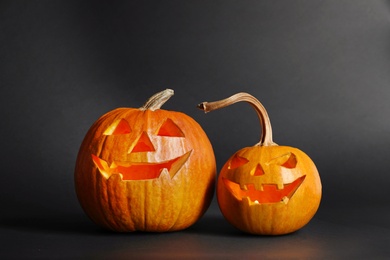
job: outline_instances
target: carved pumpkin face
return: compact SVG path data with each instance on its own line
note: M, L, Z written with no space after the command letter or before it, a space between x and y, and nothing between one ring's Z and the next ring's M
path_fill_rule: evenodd
M217 197L222 212L228 221L239 228L250 233L261 234L280 234L289 233L302 227L310 220L317 210L319 203L318 192L321 188L317 170L309 157L301 151L295 148L283 146L255 146L240 150L229 159L222 169L218 180Z
M287 204L293 195L305 179L306 175L301 175L300 169L297 169L298 162L295 153L289 152L273 158L264 158L260 161L256 158L246 158L236 154L229 160L225 177L222 178L223 183L236 199L241 200L246 199L248 204L283 203ZM244 169L237 169L242 166Z
M118 143L117 152L117 157L111 158L113 153L106 153L102 155L109 160L113 158L111 162L92 154L92 159L101 174L107 179L113 174L119 174L122 180L147 180L159 178L162 173L168 174L170 178L174 178L176 174L187 161L192 151L191 147L187 152L180 143L185 142L185 135L178 125L174 123L172 119L168 118L156 129L145 125L137 130L133 130L129 123L123 118L114 121L103 133L106 139L116 139L114 142ZM167 155L174 156L168 159ZM130 145L126 148L125 143ZM172 146L176 148L171 150Z
M94 123L86 135L80 149L76 164L75 175L75 181L77 196L82 207L89 217L96 223L111 230L123 232L130 231L144 231L159 232L181 230L195 223L202 215L208 207L211 201L215 182L216 168L214 153L208 138L198 123L188 116L182 113L157 109L153 110L149 109L119 108L105 114Z

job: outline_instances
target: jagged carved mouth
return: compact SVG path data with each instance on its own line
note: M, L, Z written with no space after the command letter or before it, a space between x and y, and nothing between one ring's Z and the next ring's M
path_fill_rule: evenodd
M301 177L290 183L284 184L282 188L278 188L278 184L263 184L256 189L255 184L249 184L243 185L242 189L239 184L231 181L226 178L223 178L223 182L230 192L239 200L246 200L251 205L271 203L282 203L287 204L290 199L294 194L304 180L306 176L305 175Z
M147 180L159 178L163 174L167 174L170 176L171 180L182 167L188 159L192 151L192 150L180 156L173 159L161 162L152 163L148 162L117 162L115 161L108 165L108 162L102 159L97 156L92 154L92 159L94 163L102 175L107 179L114 174L119 174L123 180Z

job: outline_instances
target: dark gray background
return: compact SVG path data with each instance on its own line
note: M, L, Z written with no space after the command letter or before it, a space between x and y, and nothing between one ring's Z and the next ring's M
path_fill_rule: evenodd
M0 156L2 164L0 196L0 256L31 257L63 257L198 256L249 256L285 258L289 256L304 258L390 256L389 162L390 154L390 1L230 1L73 1L0 1L0 25L1 143ZM238 104L206 115L195 107L199 102L221 99L243 90L257 97L267 109L272 123L275 143L297 147L306 152L317 165L323 183L323 198L320 209L311 223L302 230L291 235L276 238L247 236L234 229L222 218L215 200L201 221L186 231L166 234L131 234L121 235L103 232L87 219L78 204L73 185L73 170L78 149L87 130L99 116L117 107L139 107L151 94L166 88L175 89L175 95L163 108L185 112L200 123L213 144L219 169L234 152L259 141L260 127L255 113L248 104Z

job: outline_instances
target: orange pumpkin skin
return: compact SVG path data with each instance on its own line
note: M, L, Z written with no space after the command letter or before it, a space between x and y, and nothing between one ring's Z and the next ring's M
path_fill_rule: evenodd
M319 174L316 167L310 158L303 152L296 148L285 146L279 146L273 142L271 125L267 111L261 103L253 96L247 93L238 93L222 100L211 102L203 102L197 106L204 111L208 112L229 106L235 103L243 101L247 102L256 110L261 126L261 133L260 142L254 146L241 149L229 159L220 172L217 184L217 198L219 206L223 215L232 225L241 230L252 234L265 235L280 235L293 232L301 228L309 222L319 207L322 194L322 187Z
M316 167L310 158L303 152L298 149L286 146L276 146L255 146L242 149L233 155L223 167L218 178L217 189L217 197L219 206L223 215L232 225L241 230L252 234L273 235L279 235L293 232L305 226L312 218L319 207L321 196L321 181ZM237 156L241 162L237 162Z
M174 231L184 229L196 222L207 209L212 199L215 182L216 168L214 153L208 138L198 123L188 116L182 113L158 109L153 111L148 109L118 108L104 115L95 122L87 133L79 151L75 171L75 187L80 204L87 215L96 223L105 228L120 232L142 231L157 232Z

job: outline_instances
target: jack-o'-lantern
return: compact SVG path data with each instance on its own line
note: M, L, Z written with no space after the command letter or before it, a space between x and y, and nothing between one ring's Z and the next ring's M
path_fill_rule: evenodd
M263 106L256 98L246 93L239 93L226 99L213 102L203 102L198 107L207 112L224 107L240 101L245 101L251 104L259 116L262 131L261 141L252 147L247 147L238 151L225 163L219 175L217 185L217 200L223 216L234 226L243 231L254 234L271 235L277 235L291 233L301 228L309 222L315 214L319 206L322 194L322 188L320 178L316 167L312 160L303 152L299 149L287 146L280 146L273 142L271 125L267 112Z
M212 199L215 182L216 168L214 153L208 138L203 130L195 120L183 113L159 109L174 93L169 89L153 95L141 108L118 108L107 113L98 119L87 132L78 154L75 171L75 184L77 196L84 211L94 222L105 228L121 232L142 231L157 232L174 231L184 229L196 222L202 215L208 207Z

